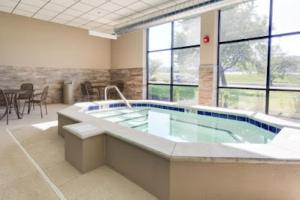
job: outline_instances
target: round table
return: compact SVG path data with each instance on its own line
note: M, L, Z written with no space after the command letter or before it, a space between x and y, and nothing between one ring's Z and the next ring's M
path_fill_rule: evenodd
M9 106L9 110L7 114L11 113L11 108L13 107L17 115L18 119L21 119L22 117L22 113L21 113L18 105L17 98L19 94L25 93L27 92L26 90L16 89L4 89L3 91L4 93L7 97L8 102Z

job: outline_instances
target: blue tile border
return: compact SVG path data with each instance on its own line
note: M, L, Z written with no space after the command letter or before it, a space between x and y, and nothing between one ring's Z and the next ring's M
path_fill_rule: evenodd
M212 112L207 111L197 110L197 114L200 115L212 117L225 119L239 121L248 123L258 127L275 134L280 133L281 129L271 125L266 124L248 117L222 113ZM183 108L172 106L161 105L157 104L147 103L132 103L131 106L134 107L142 107L157 108L166 110L170 110L180 112L185 112L187 111ZM113 104L109 104L109 108L116 108L125 107L127 106L123 103L111 103ZM98 106L93 105L95 106L89 106L88 109L89 111L94 110L99 110L99 106L97 105Z
M100 106L98 105L92 105L88 106L88 109L86 110L91 111L100 110Z
M207 116L219 118L233 120L239 121L246 122L253 125L266 130L275 134L279 133L281 129L274 126L269 125L247 117L234 115L230 114L217 113L211 112L202 111L198 110L197 113L198 115L202 115Z

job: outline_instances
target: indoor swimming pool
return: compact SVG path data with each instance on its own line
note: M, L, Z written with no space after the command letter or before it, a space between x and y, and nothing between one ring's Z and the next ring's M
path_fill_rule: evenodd
M265 144L271 141L276 134L277 128L273 127L272 128L265 124L261 123L257 126L257 122L251 123L251 121L244 117L232 116L225 115L211 116L200 113L169 107L156 108L149 105L136 105L131 110L121 105L120 105L108 110L89 112L93 117L100 118L120 125L138 130L142 132L154 135L178 142L207 143L248 143Z

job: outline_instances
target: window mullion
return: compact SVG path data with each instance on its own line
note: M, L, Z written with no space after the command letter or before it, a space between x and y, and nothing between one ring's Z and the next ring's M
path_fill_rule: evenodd
M217 55L217 78L216 82L217 80L216 99L216 106L219 107L219 89L220 91L219 86L220 88L219 81L220 81L219 77L220 57L219 59L220 53L220 24L221 16L221 12L219 9L218 14L218 31L217 29L218 33L217 40L218 40Z
M173 70L174 64L173 64L174 62L174 49L173 51L174 45L174 22L172 22L171 25L171 63L170 78L170 101L173 102L173 74L174 68Z
M266 92L265 109L265 113L268 114L269 112L269 104L270 86L270 79L271 73L270 75L271 69L271 52L272 40L271 36L272 32L272 25L273 7L273 0L270 0L269 11L269 21L268 38L268 55L267 66L266 83Z

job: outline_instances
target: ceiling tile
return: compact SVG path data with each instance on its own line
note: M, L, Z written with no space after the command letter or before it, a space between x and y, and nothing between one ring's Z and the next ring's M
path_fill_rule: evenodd
M104 30L113 29L113 26L108 25L104 24L104 25L98 27L96 27Z
M87 29L90 29L96 27L98 27L104 25L104 24L94 21L92 21L82 26L89 28Z
M94 31L101 32L109 34L114 34L115 33L114 28L108 28L101 27L93 29Z
M72 9L84 12L86 12L92 9L94 7L86 4L80 3L78 3L76 4L71 7Z
M98 8L95 9L90 11L91 12L86 13L86 14L98 17L104 16L110 13L111 12Z
M127 8L129 8L136 11L142 11L146 9L151 7L151 6L147 4L140 1L138 2L137 2L133 4L132 4Z
M137 2L137 0L111 0L112 3L115 3L122 6L127 6L133 3Z
M99 28L92 28L93 31L101 32L104 33L106 29L101 27L97 27Z
M59 23L61 24L64 24L70 20L68 20L60 18L56 18L50 21L54 22Z
M63 13L69 15L74 16L78 16L84 13L81 11L76 10L72 9L68 9L63 12Z
M177 3L182 3L187 1L189 0L176 0Z
M128 16L133 14L137 12L135 11L127 8L123 8L121 9L116 11L115 13L123 16Z
M52 17L47 15L39 14L39 13L35 15L34 18L42 20L46 20L47 21L51 19Z
M110 14L103 17L110 20L116 20L121 18L123 16L113 13Z
M100 6L100 8L111 12L115 11L123 7L121 7L121 6L114 3L108 2L106 3L104 3L104 4Z
M53 3L68 7L76 3L77 2L79 2L79 0L51 0L51 3Z
M79 2L93 6L99 6L108 1L106 0L82 0Z
M155 7L162 10L163 9L167 9L165 8L171 7L177 4L175 1L169 1L169 2L162 4L158 6Z
M54 12L56 11L51 11L44 8L40 10L39 11L36 15L46 16L50 16L48 17L52 18L59 14L59 12L58 11Z
M0 5L1 7L5 7L9 8L14 7L17 5L18 1L19 0L0 0Z
M66 25L77 27L81 26L82 24L83 23L72 22L74 21L66 23Z
M105 24L109 24L113 21L112 20L105 18L97 18L99 19L95 19L94 21L99 22Z
M55 19L59 19L69 21L74 19L74 16L72 16L64 14L61 14L57 16L56 15Z
M89 23L87 22L92 21L90 20L85 18L79 17L72 20L72 22L76 23L80 23L81 25L84 24Z
M13 13L19 15L31 17L34 13L34 12L25 11L20 9L16 9L16 11L15 9Z
M90 29L98 27L103 25L105 25L98 22L92 21L91 22L84 24L80 26L81 28Z
M46 0L23 0L20 2L26 4L31 5L37 7L41 7L45 5L48 1Z
M140 14L145 15L146 15L159 11L159 9L154 7L149 9L148 9L144 11Z
M45 9L57 12L61 12L67 8L65 6L57 5L59 4L50 3L48 4L43 8Z
M11 12L12 11L14 7L9 7L0 5L0 11L7 12Z
M170 0L141 0L144 2L151 5L155 6L163 4L169 1Z
M109 29L104 30L105 33L111 34L115 34L115 29L113 28Z
M17 9L29 12L33 12L33 13L39 10L40 7L38 7L22 3L20 3L17 7Z
M94 20L98 18L98 16L87 14L85 14L80 17L91 20Z

